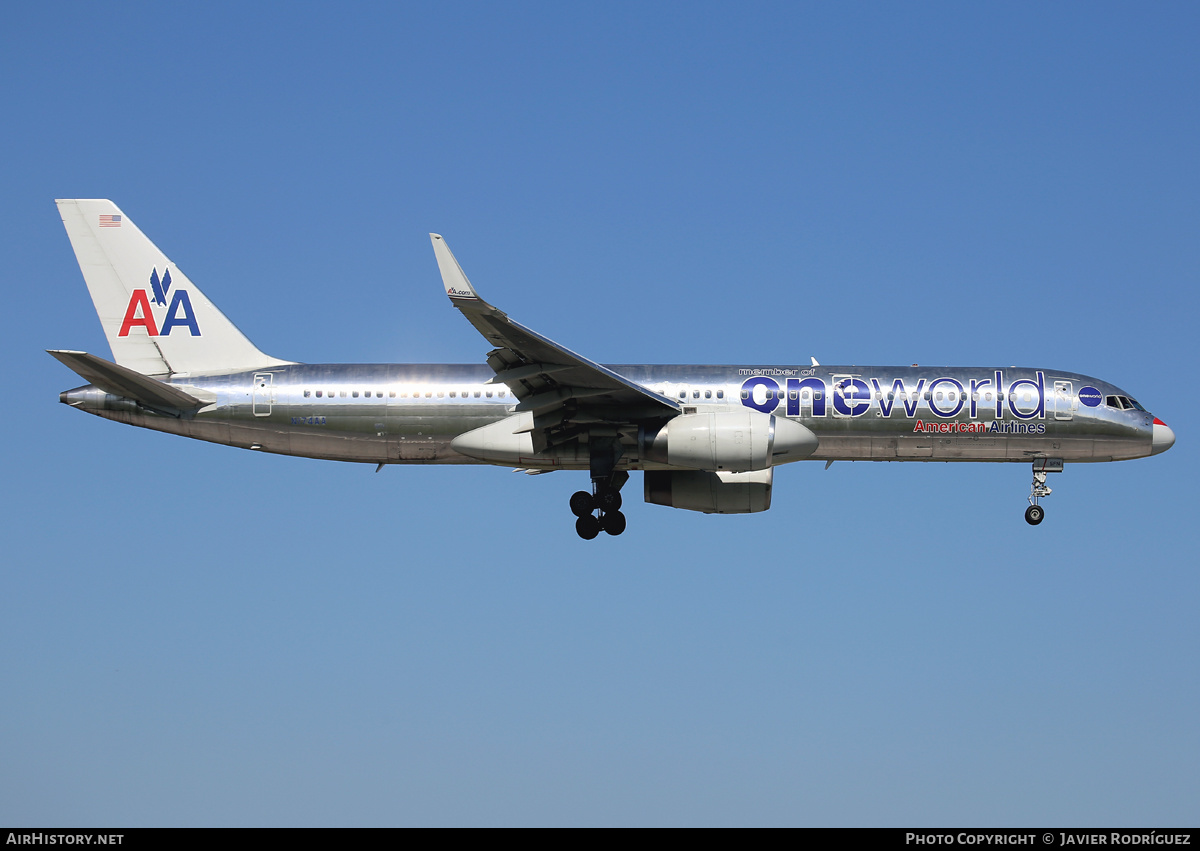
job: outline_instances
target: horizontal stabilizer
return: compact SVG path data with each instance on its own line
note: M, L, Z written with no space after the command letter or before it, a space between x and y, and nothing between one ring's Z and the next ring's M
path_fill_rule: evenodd
M85 380L108 393L132 399L152 408L166 408L184 410L199 408L209 403L172 385L87 353L67 350L47 350L51 355L75 372Z

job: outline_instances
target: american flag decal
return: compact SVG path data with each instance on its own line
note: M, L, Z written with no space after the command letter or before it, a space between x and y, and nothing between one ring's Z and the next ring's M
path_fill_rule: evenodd
M122 215L115 215L101 214L99 217L99 227L120 227L122 222Z

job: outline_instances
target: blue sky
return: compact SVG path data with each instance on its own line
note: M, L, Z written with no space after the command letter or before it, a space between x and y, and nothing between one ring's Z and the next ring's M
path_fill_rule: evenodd
M0 823L54 825L744 825L1195 825L1200 797L1200 637L1195 543L1197 407L1185 367L1195 358L1200 217L1197 10L1188 4L753 4L409 4L204 6L69 3L13 6L0 33L5 283L0 346L8 364L0 635ZM115 425L65 408L56 395L79 381L42 350L67 347L110 355L52 201L57 197L111 197L267 353L308 362L481 362L488 346L445 301L426 233L442 232L478 289L521 322L601 362L1036 365L1097 376L1124 387L1177 431L1176 448L1148 461L1067 467L1036 530L1021 520L1030 477L1026 465L800 464L778 471L771 512L717 518L642 504L638 477L629 485L626 535L578 540L565 502L583 475L525 477L500 468L374 468L254 454Z

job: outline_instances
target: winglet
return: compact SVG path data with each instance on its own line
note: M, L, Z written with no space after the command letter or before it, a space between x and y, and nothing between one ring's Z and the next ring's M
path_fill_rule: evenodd
M452 299L480 299L441 235L432 233L430 236L446 293Z

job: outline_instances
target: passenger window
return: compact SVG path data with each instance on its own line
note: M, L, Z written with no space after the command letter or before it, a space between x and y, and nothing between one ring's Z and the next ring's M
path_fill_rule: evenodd
M693 399L699 399L700 397L700 392L697 388L697 390L693 390Z
M479 398L481 394L480 391L476 390L477 391L474 391L473 395L475 398Z
M686 390L680 390L678 395L680 399L685 399L686 397Z
M323 394L323 391L317 389L316 394L315 394L317 398L321 398Z
M507 395L505 390L501 390L497 393L498 397L503 398Z
M439 390L437 393L437 397L440 398L444 398L444 391Z
M340 396L342 397L346 397L347 393L344 389L340 391Z
M724 398L724 391L722 390L718 390L717 393L717 398L720 399Z
M741 399L745 400L750 398L750 391L744 387L741 391Z
M309 398L311 394L311 390L304 390L303 395L305 398Z
M712 391L710 390L705 390L705 398L708 399L712 398Z
M360 393L356 390L352 391L351 396L354 398L358 398L359 394Z
M485 396L490 399L493 395L493 391L491 390L485 390Z
M456 391L450 391L449 395L451 399L456 397Z

